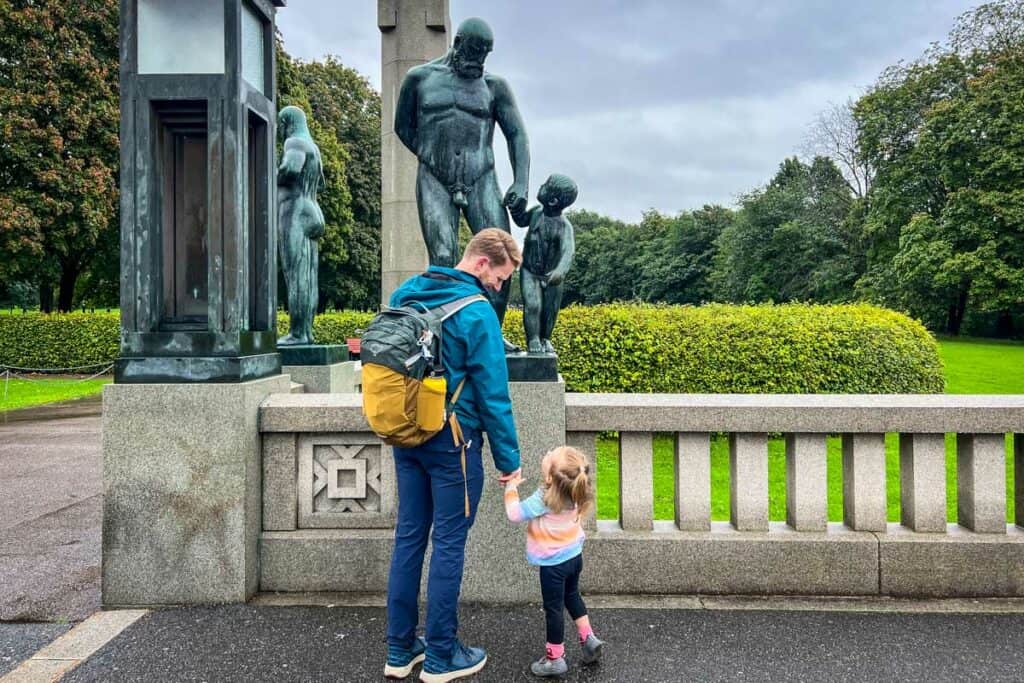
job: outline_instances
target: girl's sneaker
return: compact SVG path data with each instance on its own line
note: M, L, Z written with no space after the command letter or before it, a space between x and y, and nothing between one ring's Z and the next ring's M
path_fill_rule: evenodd
M563 656L556 659L549 659L546 655L537 661L531 664L531 672L538 677L559 677L567 673L568 666Z
M596 663L601 657L604 642L600 640L591 632L582 644L581 649L581 663L586 664Z
M415 665L424 660L426 645L424 638L418 636L409 650L395 645L388 645L388 656L384 672L386 677L398 679L404 678L410 675Z

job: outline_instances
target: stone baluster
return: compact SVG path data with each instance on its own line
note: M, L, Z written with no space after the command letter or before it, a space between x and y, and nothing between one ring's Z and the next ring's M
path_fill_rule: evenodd
M730 517L732 525L739 531L768 531L768 486L767 433L732 433L730 437Z
M1006 467L1005 434L957 434L957 503L959 524L973 531L981 533L1006 533Z
M1024 527L1024 434L1019 433L1014 435L1014 476L1015 524L1019 527Z
M567 445L580 451L586 456L589 466L589 475L596 497L597 485L597 469L596 452L597 432L567 432ZM596 500L594 505L583 519L584 530L591 531L596 529Z
M884 532L886 528L886 469L885 434L854 433L842 435L843 510L844 522L852 530Z
M940 434L901 434L899 443L901 523L915 532L945 532L947 528L946 516L946 488L945 435Z
M675 517L676 525L680 530L693 531L705 531L710 529L711 506L710 483L710 433L677 433L675 440L674 469L675 475Z
M787 524L797 531L824 531L827 527L827 447L825 434L799 434L786 434L786 514Z
M620 522L623 530L640 531L650 531L653 527L653 434L649 432L620 432Z

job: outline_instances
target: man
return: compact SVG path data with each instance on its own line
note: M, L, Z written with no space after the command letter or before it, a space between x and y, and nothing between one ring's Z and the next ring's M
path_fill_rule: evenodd
M511 90L503 78L483 72L484 61L493 47L493 33L482 19L472 18L460 23L451 49L444 57L411 69L403 80L396 107L394 129L403 143L419 159L416 192L420 222L431 265L452 267L457 259L459 218L463 213L473 234L489 226L511 232L505 206L524 210L528 198L529 154L527 136ZM513 183L502 200L495 171L492 143L496 121L507 140L514 176ZM504 317L509 291L508 282L490 297L500 323Z
M457 638L457 609L463 571L465 544L483 488L482 433L486 431L501 484L520 473L519 447L509 397L507 368L500 324L493 308L482 301L464 307L443 323L442 353L449 393L466 379L454 408L467 446L465 471L449 425L418 448L394 448L398 495L398 515L387 597L388 660L384 675L400 679L408 675L416 663L425 659L420 680L429 683L441 683L473 674L486 664L485 650L463 646ZM426 273L407 280L390 298L392 308L415 303L431 309L474 294L500 291L523 259L510 233L495 228L482 230L470 241L460 262L454 268L432 265ZM416 636L419 591L423 559L433 526L433 547L427 586L426 642Z

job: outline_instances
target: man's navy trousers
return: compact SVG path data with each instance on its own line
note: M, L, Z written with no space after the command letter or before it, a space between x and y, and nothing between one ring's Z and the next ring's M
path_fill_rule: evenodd
M483 486L482 447L481 432L463 427L464 437L469 445L466 452L466 475L464 479L461 461L461 448L455 446L450 428L447 424L444 429L422 445L412 448L394 448L398 495L398 515L388 588L387 611L387 635L389 644L405 648L412 648L418 622L418 597L424 556L429 536L433 545L427 585L427 614L424 631L429 649L440 654L450 653L455 643L458 624L457 610L463 572L466 539L475 517ZM470 515L466 518L464 506L468 489Z

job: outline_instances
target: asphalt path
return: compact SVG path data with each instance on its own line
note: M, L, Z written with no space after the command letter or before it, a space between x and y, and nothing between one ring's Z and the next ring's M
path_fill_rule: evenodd
M1024 649L1020 645L1024 614L926 614L802 611L635 609L594 609L591 615L597 634L608 642L600 665L580 667L575 642L566 647L571 666L567 681L966 681L1024 681ZM247 681L357 682L383 680L385 614L382 608L266 607L238 605L156 611L140 619L66 676L63 681ZM529 662L542 654L544 635L541 607L466 606L461 613L460 635L470 644L488 648L488 664L474 681L536 681L528 672Z
M0 584L0 622L80 621L100 607L100 571L102 474L100 444L101 403L98 396L68 403L0 413Z

